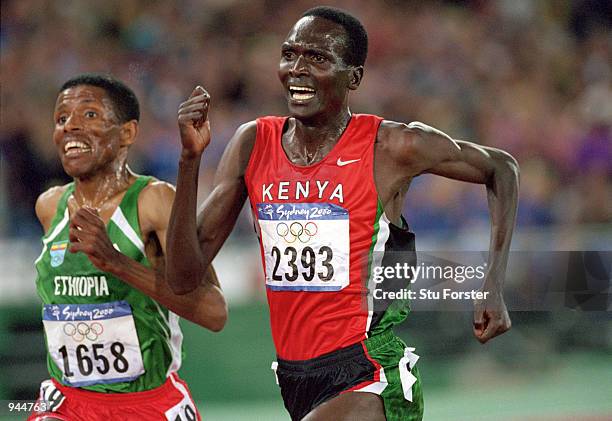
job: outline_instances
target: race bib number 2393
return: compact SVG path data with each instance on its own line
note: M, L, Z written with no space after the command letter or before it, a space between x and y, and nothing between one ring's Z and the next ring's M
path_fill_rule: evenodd
M349 227L349 215L347 210L338 205L327 203L261 203L257 205L258 219L263 247L265 266L266 287L275 290L313 291L337 291L346 287L349 283L350 252Z

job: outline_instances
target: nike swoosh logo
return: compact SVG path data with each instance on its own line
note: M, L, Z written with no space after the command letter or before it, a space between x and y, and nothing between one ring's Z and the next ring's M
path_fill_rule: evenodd
M360 161L362 159L356 159L344 161L341 160L341 158L338 158L337 163L337 165L341 167L346 165Z

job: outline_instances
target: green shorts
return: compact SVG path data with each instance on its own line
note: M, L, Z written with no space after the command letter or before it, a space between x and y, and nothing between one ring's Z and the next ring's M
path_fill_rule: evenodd
M406 344L391 331L385 331L366 340L310 360L294 361L279 359L276 368L276 372L285 406L293 421L298 421L319 405L343 393L352 392L367 392L379 395L383 400L387 421L421 421L423 416L423 398L418 368L414 365L418 358Z
M387 421L422 421L424 411L423 396L419 371L416 365L410 363L411 358L413 348L408 348L404 341L390 331L387 331L367 339L365 343L369 356L374 362L382 367L384 374L379 376L382 390L379 394L383 400ZM407 400L402 383L402 376L406 385L413 376L417 379L411 386L411 401Z

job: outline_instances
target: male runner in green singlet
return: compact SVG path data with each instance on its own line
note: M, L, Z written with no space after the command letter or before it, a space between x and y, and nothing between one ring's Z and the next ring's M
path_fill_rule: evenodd
M186 385L177 375L182 356L182 335L178 322L180 316L213 331L222 330L227 316L226 304L213 269L196 273L198 286L188 295L176 296L163 280L167 225L174 196L174 187L151 177L135 175L126 164L128 152L138 133L139 104L132 90L110 75L84 74L68 80L60 89L54 112L55 125L53 139L64 169L75 182L50 189L40 196L36 205L36 212L44 231L43 250L36 262L38 292L43 302L43 320L48 351L48 368L51 379L42 383L40 400L50 403L46 412L31 415L33 420L197 420L200 416Z
M391 327L405 319L407 313L392 306L377 314L373 307L363 308L360 299L369 284L370 274L358 260L369 253L375 261L377 251L396 246L405 251L414 250L414 240L400 214L411 180L424 172L486 186L492 225L488 270L482 289L488 298L475 304L473 333L482 344L510 329L510 319L501 294L517 207L518 167L516 160L501 150L455 139L418 121L407 124L385 120L377 116L352 114L349 108L349 93L361 84L367 52L367 34L358 19L335 8L319 7L307 11L290 31L281 48L279 76L289 106L289 117L264 117L242 125L230 141L217 168L213 189L196 220L196 198L200 157L212 138L208 118L209 95L199 86L180 107L178 117L182 146L176 197L169 226L166 279L177 293L188 293L198 285L184 274L203 273L226 240L248 196L260 239L272 329L278 359L277 374L284 403L293 421L421 421L424 407L415 353L393 334Z

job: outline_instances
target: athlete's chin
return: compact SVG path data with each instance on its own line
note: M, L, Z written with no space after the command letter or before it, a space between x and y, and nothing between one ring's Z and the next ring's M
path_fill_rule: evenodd
M313 103L295 103L291 101L288 104L289 113L291 117L301 120L307 120L311 119L320 114L320 107Z
M62 162L64 171L67 175L73 178L82 178L90 176L92 174L93 170L90 165L80 165L74 162L67 161L69 162Z

